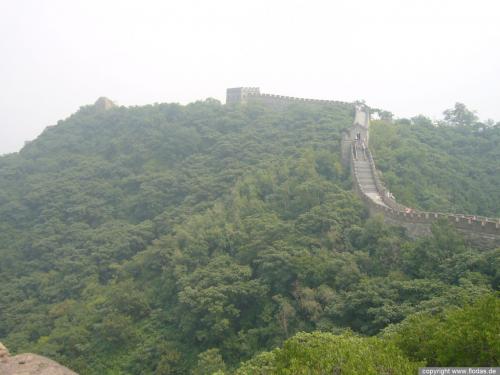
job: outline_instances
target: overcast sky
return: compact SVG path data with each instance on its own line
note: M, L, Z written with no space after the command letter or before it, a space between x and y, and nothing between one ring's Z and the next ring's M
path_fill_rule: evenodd
M139 105L157 102L189 102L210 97L224 100L226 87L259 86L262 92L313 98L347 100L365 99L368 105L389 110L402 118L422 113L435 118L459 101L478 111L481 119L492 118L500 122L500 2L496 0L306 0L140 0L0 0L0 153L18 151L26 140L35 139L44 128L73 113L82 105L93 103L100 96L106 96L122 105Z

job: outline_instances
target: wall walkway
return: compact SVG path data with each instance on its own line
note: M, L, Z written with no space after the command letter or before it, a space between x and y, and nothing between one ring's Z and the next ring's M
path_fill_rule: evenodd
M296 103L309 103L341 105L349 105L355 108L355 112L353 126L344 133L341 145L342 160L345 165L350 165L355 190L367 206L371 215L382 214L386 223L405 227L409 235L413 237L430 236L432 224L441 219L446 220L454 226L458 231L462 232L467 240L483 247L500 246L500 219L469 215L419 211L399 204L381 182L371 153L368 148L370 115L368 108L364 105L339 101L309 99L261 93L259 88L253 87L239 87L227 90L227 103L245 103L249 101L263 103L278 107L284 105Z
M354 140L351 146L351 171L355 190L368 207L371 215L382 214L386 222L405 227L411 237L422 237L430 234L431 224L440 219L445 219L459 231L463 233L466 239L475 244L486 247L500 246L500 219L471 215L419 211L400 204L395 200L379 179L374 160L369 150L362 141ZM362 118L369 120L369 116L364 108L356 108L356 114L354 124Z

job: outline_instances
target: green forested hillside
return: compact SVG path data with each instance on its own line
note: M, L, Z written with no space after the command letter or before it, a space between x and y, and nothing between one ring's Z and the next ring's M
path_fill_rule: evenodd
M402 121L391 124L384 122L376 122L372 124L370 141L378 168L383 174L383 179L397 199L408 206L432 211L460 213L496 217L500 217L500 125L489 127L480 124L465 126L434 126L429 122L411 123Z
M431 318L452 306L462 307L492 298L500 283L500 250L470 249L445 222L435 226L433 237L412 242L400 228L387 227L379 218L368 219L366 210L352 191L348 172L339 163L341 130L352 123L352 106L293 105L279 110L255 104L225 107L213 99L184 106L167 104L100 111L90 105L48 130L19 153L0 158L0 340L13 351L34 351L64 363L82 374L159 374L263 373L244 369L268 361L271 371L298 371L289 355L317 358L318 353L300 350L299 340L320 340L325 349L336 344L361 356L369 350L374 361L387 357L394 368L409 371L428 357L406 351L411 344L400 339L400 332L412 331L418 315ZM374 134L377 162L384 149L380 137ZM459 205L483 204L457 195ZM325 331L311 336L293 336L300 331ZM378 162L385 171L393 167L390 160ZM482 194L488 195L489 181L485 176ZM286 341L281 356L272 353ZM361 338L383 332L384 338ZM324 368L334 367L333 356ZM498 322L492 320L490 328L496 330Z
M279 374L331 374L340 373L349 375L391 373L406 375L412 375L418 373L418 367L429 366L490 366L498 363L500 352L500 339L497 332L500 327L500 298L493 296L486 296L479 299L471 305L460 308L450 308L438 313L415 313L400 324L389 326L381 337L363 337L355 336L350 333L339 335L319 332L309 333L299 333L285 342L282 348L277 348L269 352L263 352L242 364L235 373L236 375Z

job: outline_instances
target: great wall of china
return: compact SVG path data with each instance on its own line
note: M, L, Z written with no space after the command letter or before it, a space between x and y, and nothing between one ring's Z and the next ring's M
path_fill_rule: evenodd
M382 215L386 223L406 228L408 235L415 238L430 235L432 224L439 220L446 220L465 236L464 237L467 241L483 247L491 247L500 246L500 219L483 217L474 215L456 214L421 211L407 207L398 203L389 191L383 184L379 176L379 172L376 168L374 159L368 147L370 119L370 115L368 106L338 101L309 99L267 94L261 94L259 88L253 87L249 88L242 87L227 89L226 104L256 102L273 105L286 105L296 103L341 104L352 106L354 111L354 120L352 126L344 131L341 144L342 161L345 166L350 168L354 189L366 205L371 215Z

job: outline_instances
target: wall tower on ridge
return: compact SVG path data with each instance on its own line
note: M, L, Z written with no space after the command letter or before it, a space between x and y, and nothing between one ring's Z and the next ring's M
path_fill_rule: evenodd
M239 87L235 88L228 88L226 94L226 104L242 103L246 103L248 96L253 95L257 96L260 95L260 88L256 87Z

